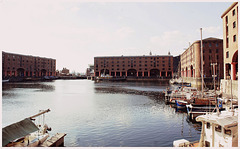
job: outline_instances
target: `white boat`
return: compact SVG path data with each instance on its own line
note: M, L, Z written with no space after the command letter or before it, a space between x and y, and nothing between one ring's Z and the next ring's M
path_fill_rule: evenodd
M222 111L219 114L219 112L207 114L205 115L201 115L196 118L196 121L202 123L202 127L200 139L199 141L192 142L192 143L185 139L177 140L173 142L173 146L176 147L238 147L238 109L233 109Z
M238 109L234 109L236 110L228 111L221 111L221 114L216 113L198 116L195 121L202 122L202 126L201 137L199 143L199 147L238 147Z
M5 80L2 80L2 84L3 83L9 82L9 79Z

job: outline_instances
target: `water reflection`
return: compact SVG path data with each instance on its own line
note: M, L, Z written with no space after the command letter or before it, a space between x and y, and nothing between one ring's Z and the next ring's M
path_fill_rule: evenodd
M3 83L2 86L2 90L7 91L14 89L34 89L34 91L45 92L51 92L55 90L55 86L48 82L34 82L26 83L28 82L24 83L22 82L20 83ZM4 93L3 96L5 95Z
M67 133L65 140L65 146L70 147L159 147L171 147L173 140L185 138L191 141L199 140L199 131L195 129L196 125L186 121L186 113L179 113L173 108L165 104L160 92L167 87L156 83L143 82L99 83L95 83L91 81L84 80L58 80L51 82L3 84L2 116L3 126L10 124L27 117L41 109L52 109L46 118L49 126L52 127L52 133L62 132Z

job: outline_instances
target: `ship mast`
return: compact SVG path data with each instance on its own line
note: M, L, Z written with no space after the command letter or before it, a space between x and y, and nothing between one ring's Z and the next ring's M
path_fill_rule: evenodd
M201 86L202 84L201 90L202 88L201 92L202 90L202 95L201 95L203 99L203 50L202 37L202 28L200 28L201 36L201 73L202 83Z
M215 81L216 76L215 73L215 65L217 65L217 63L211 63L211 64L213 67L213 76L212 74L214 81L214 91L215 99L217 111L218 115L219 113L219 108L218 105L219 107L216 94Z

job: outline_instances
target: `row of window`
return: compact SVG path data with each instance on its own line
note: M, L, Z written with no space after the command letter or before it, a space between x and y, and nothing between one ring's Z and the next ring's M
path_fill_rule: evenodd
M143 61L146 63L150 62L151 63L160 63L160 61ZM103 61L105 62L101 61L101 64L106 63L108 64L110 62L106 61ZM128 63L137 63L137 61L130 61L132 62L128 61ZM138 63L142 63L142 61L138 61ZM161 63L165 63L165 61L161 61ZM117 63L120 63L120 61L117 61ZM125 61L122 61L122 63L125 63ZM96 63L98 63L97 60ZM114 63L114 61L111 62ZM169 63L171 62L170 60Z
M55 68L55 65L49 65L47 66L43 64L44 65L35 65L37 64L33 65L25 64L17 63L13 63L12 62L13 66L17 66L18 65L19 66L20 65L22 67L30 67L28 66L32 67L30 66L40 67L40 66L44 68L46 67L47 68ZM9 66L12 64L8 63ZM3 65L5 65L4 63ZM15 67L13 67L13 68L14 68Z
M222 127L220 125L216 125L215 127L215 131L218 132L220 132L221 134L222 130ZM231 130L230 129L228 130L224 128L224 133L228 135L231 135ZM207 123L207 127L206 125L207 129L210 129L211 124L208 122Z
M30 70L35 70L33 71L40 70L39 68L37 69L31 69L30 67ZM47 69L47 71L51 71L51 69ZM10 67L7 67L8 70L10 70ZM13 67L12 70L15 70L15 67ZM26 70L29 70L27 67ZM53 68L52 71L55 71Z
M226 48L229 48L229 38L227 36L226 41ZM233 35L233 42L236 42L237 38L236 35Z
M208 60L211 60L215 58L211 55L209 55ZM219 59L219 55L216 55L215 59L216 58L217 61ZM203 60L205 60L205 55L203 55Z
M125 60L125 58L106 58L102 58L107 60L111 59L112 60L116 59L119 60L120 59ZM142 57L137 58L135 57L131 58L126 58L127 59L129 60L142 59ZM145 59L155 59L153 60L158 59L160 58L158 57L150 57L152 58L145 57ZM161 59L165 59L165 57L161 57ZM169 59L171 58L170 56ZM100 57L99 59L101 59ZM143 57L143 59L144 59L144 58Z
M171 68L166 69L164 68L160 69L163 70L167 70L171 71ZM110 70L114 71L116 69L113 68ZM125 71L127 69L123 68L122 71ZM96 68L96 72L97 71L100 69ZM143 68L139 68L140 72L142 69ZM118 67L116 70L120 70ZM146 67L144 70L148 70Z
M230 35L229 34L229 29L227 25L226 27L226 36ZM236 21L234 21L233 24L233 29L236 28Z
M17 60L20 62L25 62L29 63L28 62L32 63L34 62L32 61L25 60L27 61L21 60L22 61ZM42 63L47 64L44 60L44 62L38 61L39 64L41 62L42 64L44 64ZM52 60L49 64L49 61L48 59L48 63L49 65L51 62L51 64L54 63ZM8 61L10 61L10 58L8 58ZM12 59L12 61L15 61L15 59ZM36 63L38 62L36 61L34 61Z
M212 47L212 43L207 43L209 44L206 43L201 44L204 46L202 47L209 46L207 47ZM218 47L220 45L217 43L215 43L215 47Z
M214 54L214 49L212 50L213 49L209 49L208 52L211 53L213 52ZM220 50L216 49L216 53L220 52L218 51ZM203 50L203 53L207 52L207 50Z
M126 65L129 67L131 66L132 68L133 66L136 67L136 64L132 65L134 64L130 65ZM139 64L139 67L143 66L147 67L148 65L147 64L143 65ZM149 65L152 67L152 66L157 67L155 66L159 66L159 64L155 65L157 64L151 65L153 64ZM109 67L109 65L101 65L101 67ZM167 65L163 64L162 63L162 67L165 67ZM96 68L98 68L98 66L100 65L96 64ZM121 65L116 65L116 67L119 67ZM122 65L122 67L125 67L125 65ZM168 65L168 67L171 67L171 65ZM115 67L113 64L112 67Z
M236 13L234 8L232 11L232 16L235 16ZM226 16L225 19L225 23L228 24L228 16Z
M51 61L51 60L46 58L42 58L30 57L31 58L21 56L17 56L8 54L7 57L8 58L13 57L11 58L22 59L28 60L28 59L32 60L31 59L39 60L40 62L40 60L47 61ZM4 59L5 55L5 54L2 55Z

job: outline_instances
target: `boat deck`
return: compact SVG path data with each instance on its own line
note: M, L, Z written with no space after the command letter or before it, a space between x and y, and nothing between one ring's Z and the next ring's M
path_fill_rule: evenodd
M40 147L55 147L64 146L64 137L67 135L64 133L58 133L56 134L52 137L41 144Z
M193 142L195 143L191 143L190 146L191 147L199 147L199 142Z

